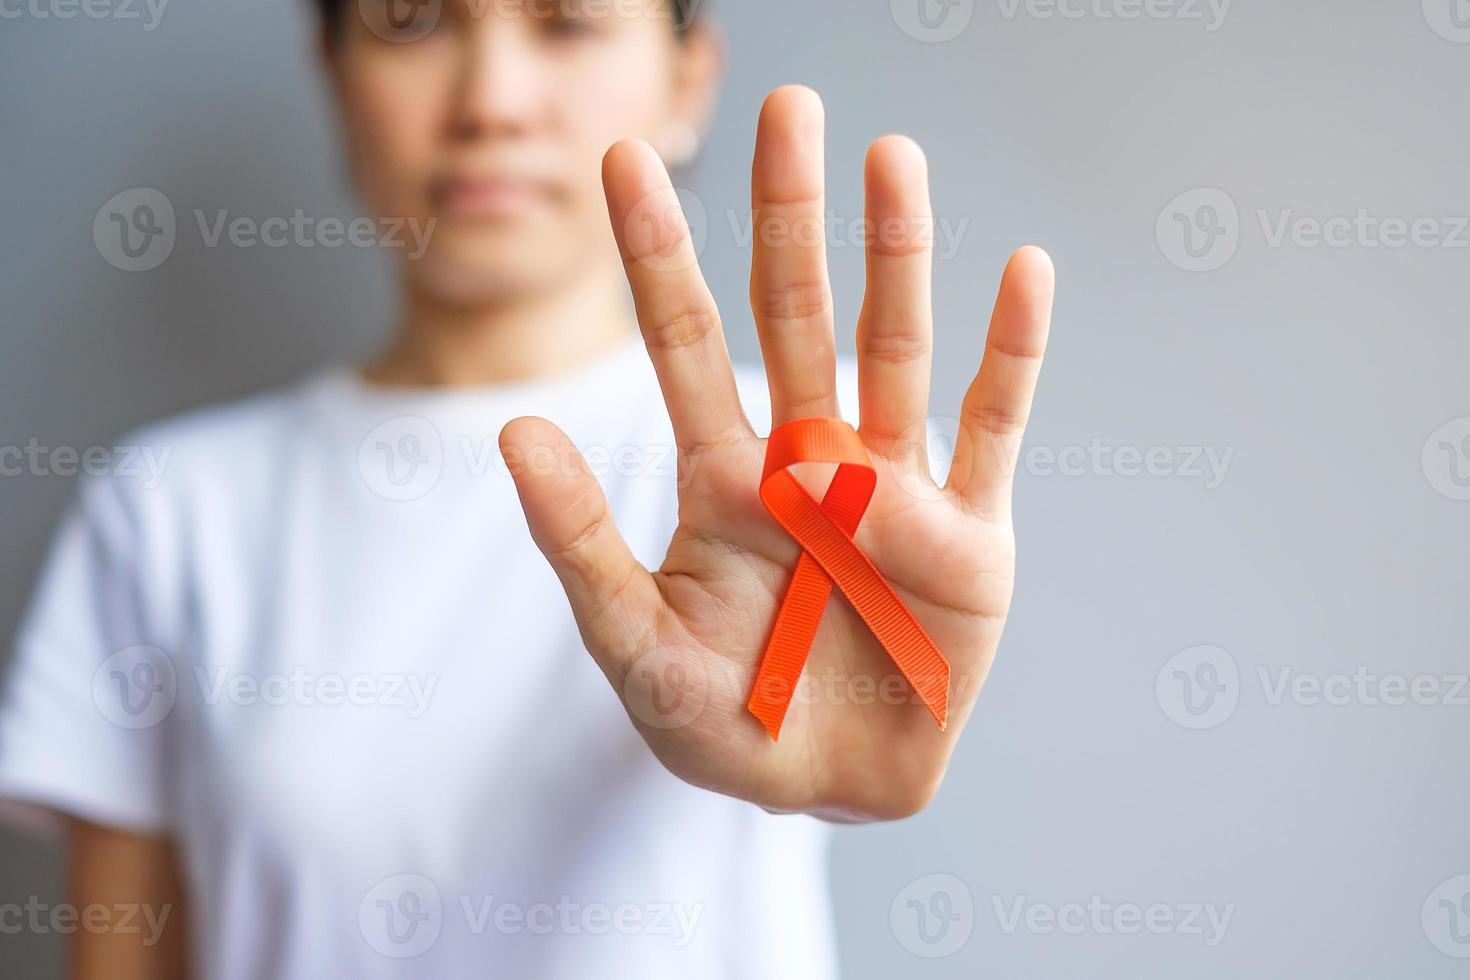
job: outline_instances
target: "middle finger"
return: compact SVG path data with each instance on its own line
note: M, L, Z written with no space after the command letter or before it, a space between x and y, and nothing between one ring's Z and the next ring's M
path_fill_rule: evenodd
M811 89L794 85L777 89L767 97L760 114L752 173L752 228L754 237L750 297L770 389L773 426L799 417L839 415L835 384L835 348L831 293L826 262L824 230L824 111L819 97Z

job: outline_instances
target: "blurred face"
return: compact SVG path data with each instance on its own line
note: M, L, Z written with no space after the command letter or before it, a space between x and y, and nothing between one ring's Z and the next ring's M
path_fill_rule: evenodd
M328 43L328 55L342 110L354 176L369 208L379 219L434 221L420 257L400 251L412 287L452 303L475 303L527 290L552 288L616 256L601 187L600 162L605 149L623 137L641 137L656 146L701 124L710 96L709 45L692 37L678 41L668 0L348 0L340 35Z

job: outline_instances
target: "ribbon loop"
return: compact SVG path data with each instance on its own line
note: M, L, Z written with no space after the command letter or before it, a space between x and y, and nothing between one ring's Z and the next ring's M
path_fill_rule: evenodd
M856 529L871 500L877 477L860 436L846 421L832 416L795 419L772 429L767 445L759 493L763 505L803 549L777 615L747 706L776 740L833 585L839 588L917 692L943 731L947 722L949 665L935 644L867 556L852 542ZM820 505L789 470L798 462L835 462L839 464Z

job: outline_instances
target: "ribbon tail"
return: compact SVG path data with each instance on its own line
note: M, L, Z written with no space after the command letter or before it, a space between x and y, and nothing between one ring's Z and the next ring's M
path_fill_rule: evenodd
M811 556L803 551L777 614L770 639L763 654L747 707L760 721L774 740L778 739L780 730L832 588L831 580Z

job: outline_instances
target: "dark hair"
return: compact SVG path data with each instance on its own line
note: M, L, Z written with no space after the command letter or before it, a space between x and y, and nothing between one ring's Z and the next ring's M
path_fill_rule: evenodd
M346 6L358 0L314 0L314 4L318 11L323 24L333 33L340 26ZM680 38L697 13L701 0L669 0L674 12L673 24Z

